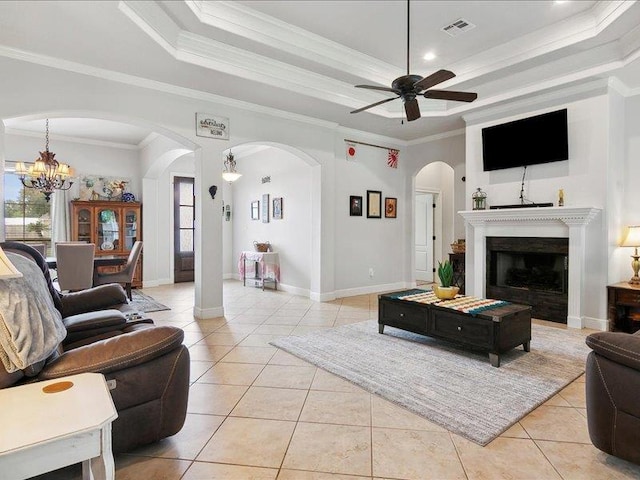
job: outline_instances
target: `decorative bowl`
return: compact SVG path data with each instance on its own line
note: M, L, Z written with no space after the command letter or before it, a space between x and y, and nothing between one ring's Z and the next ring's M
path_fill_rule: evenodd
M434 285L433 287L433 291L436 296L437 297L442 300L449 299L453 299L459 292L460 288L456 286L449 287L445 287Z

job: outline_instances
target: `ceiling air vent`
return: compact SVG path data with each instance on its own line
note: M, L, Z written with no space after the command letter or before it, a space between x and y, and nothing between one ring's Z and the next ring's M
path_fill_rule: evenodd
M455 37L471 29L475 28L475 25L464 19L461 18L442 28L442 31L453 37Z

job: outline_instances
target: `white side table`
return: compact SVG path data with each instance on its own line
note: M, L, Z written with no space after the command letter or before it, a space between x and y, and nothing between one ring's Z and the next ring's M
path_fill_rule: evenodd
M112 480L116 477L111 440L111 422L118 417L103 374L86 373L77 375L0 390L0 470L2 478L8 480L22 480L69 465L82 462L83 480ZM44 393L43 388L61 382L72 382L74 386L56 393Z

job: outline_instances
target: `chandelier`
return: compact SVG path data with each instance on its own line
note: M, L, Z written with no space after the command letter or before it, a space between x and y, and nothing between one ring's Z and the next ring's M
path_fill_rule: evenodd
M47 202L49 202L51 194L56 190L67 190L71 187L73 183L70 179L72 172L69 164L59 163L55 158L55 153L49 151L49 120L46 118L46 143L44 152L39 152L40 156L33 165L29 165L28 169L23 162L17 162L15 172L19 177L24 187L37 189L43 193Z
M230 183L235 181L243 175L236 171L236 163L233 155L230 151L226 157L224 163L224 170L222 174L223 179Z

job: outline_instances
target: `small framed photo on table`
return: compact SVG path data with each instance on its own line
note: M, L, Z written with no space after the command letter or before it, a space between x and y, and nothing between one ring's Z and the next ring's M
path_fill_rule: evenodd
M381 191L377 191L367 190L367 218L381 218L382 199L381 195Z

